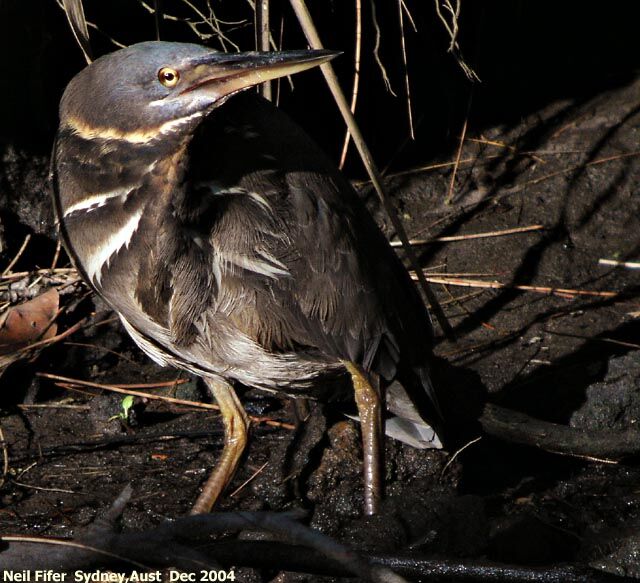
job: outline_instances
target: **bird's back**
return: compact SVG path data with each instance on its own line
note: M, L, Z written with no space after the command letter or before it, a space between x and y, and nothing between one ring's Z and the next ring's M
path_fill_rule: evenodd
M275 272L273 277L253 275L250 268L237 271L237 280L230 278L230 287L254 292L256 300L251 309L239 308L236 314L262 345L273 351L317 352L331 359L350 360L390 381L397 377L410 386L422 385L426 389L433 336L429 316L407 272L351 186L310 137L285 114L268 102L250 93L235 97L210 115L191 144L190 157L192 187L253 193L259 201L240 194L227 196L227 211L243 217L247 231L233 234L232 221L224 228L225 214L213 212L213 239L220 245L235 248L263 243ZM259 238L255 238L257 224L264 226ZM287 274L277 274L279 267Z

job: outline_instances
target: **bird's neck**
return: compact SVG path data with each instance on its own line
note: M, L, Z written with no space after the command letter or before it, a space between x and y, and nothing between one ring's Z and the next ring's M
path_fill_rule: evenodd
M56 179L65 185L58 191L60 210L65 217L76 209L80 211L97 206L101 207L118 198L125 198L138 190L137 196L145 195L154 198L156 203L160 203L164 192L176 194L181 191L185 173L188 137L154 139L138 142L112 137L107 138L84 135L63 127L58 136L55 157Z

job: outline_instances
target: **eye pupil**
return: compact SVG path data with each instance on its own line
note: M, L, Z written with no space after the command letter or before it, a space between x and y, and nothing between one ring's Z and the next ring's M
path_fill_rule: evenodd
M158 71L158 79L163 86L170 88L174 87L178 83L180 76L178 71L174 69L168 67L164 67Z

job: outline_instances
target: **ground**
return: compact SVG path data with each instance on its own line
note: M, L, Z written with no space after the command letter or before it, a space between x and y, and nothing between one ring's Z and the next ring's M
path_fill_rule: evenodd
M434 376L445 414L447 444L442 451L416 450L390 440L386 444L386 499L380 517L362 518L361 454L358 425L345 418L340 404L298 405L253 391L243 392L249 414L281 423L255 423L248 453L219 509L308 509L311 525L367 551L460 559L486 558L504 563L545 566L569 561L640 579L640 469L635 455L616 460L560 455L483 435L476 420L486 400L542 420L594 432L634 429L640 417L639 271L598 264L600 259L635 260L640 252L640 152L638 146L640 79L584 100L557 100L511 126L495 127L466 135L451 190L452 162L389 176L384 181L411 238L428 239L541 226L515 234L417 245L428 277L457 279L448 285L432 283L456 336L447 340L438 329ZM221 425L217 412L137 398L129 412L122 412L122 396L84 388L67 391L33 372L44 372L107 384L138 383L185 379L189 382L159 392L187 400L200 400L201 388L184 374L155 367L131 343L98 300L85 297L62 322L62 328L95 307L90 326L41 353L35 361L17 363L4 373L1 426L7 465L3 478L0 532L71 537L106 509L128 483L135 494L122 515L123 529L143 529L186 513L220 450ZM28 159L9 147L4 152L4 184L34 188L46 181L46 160ZM394 235L368 184L359 184L360 191L387 235ZM25 204L15 211L26 223L39 221L40 206ZM460 287L460 280L500 282L499 288ZM246 571L244 580L259 580L259 575ZM285 580L304 580L306 576L290 575Z

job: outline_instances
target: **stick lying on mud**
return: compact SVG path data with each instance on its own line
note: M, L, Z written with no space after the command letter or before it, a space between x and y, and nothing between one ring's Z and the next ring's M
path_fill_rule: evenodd
M602 462L614 463L626 457L640 453L640 429L612 430L604 430L582 429L540 420L510 409L506 409L492 404L487 404L479 420L485 433L509 442L532 446L554 453L584 458Z
M223 512L179 518L142 532L114 533L115 522L122 513L131 495L131 488L127 487L104 516L82 530L75 539L68 541L35 537L1 536L4 547L0 555L0 563L5 571L14 571L52 568L58 571L109 569L120 572L168 567L184 571L201 573L202 569L225 569L241 567L308 573L313 575L354 576L378 583L402 583L404 575L412 580L481 582L592 583L614 583L626 579L587 567L575 565L563 565L546 568L498 564L485 561L462 561L431 559L420 555L370 555L356 552L325 535L298 522L292 513L258 512ZM212 535L231 532L264 530L295 542L234 540L225 537L221 542L212 542Z

